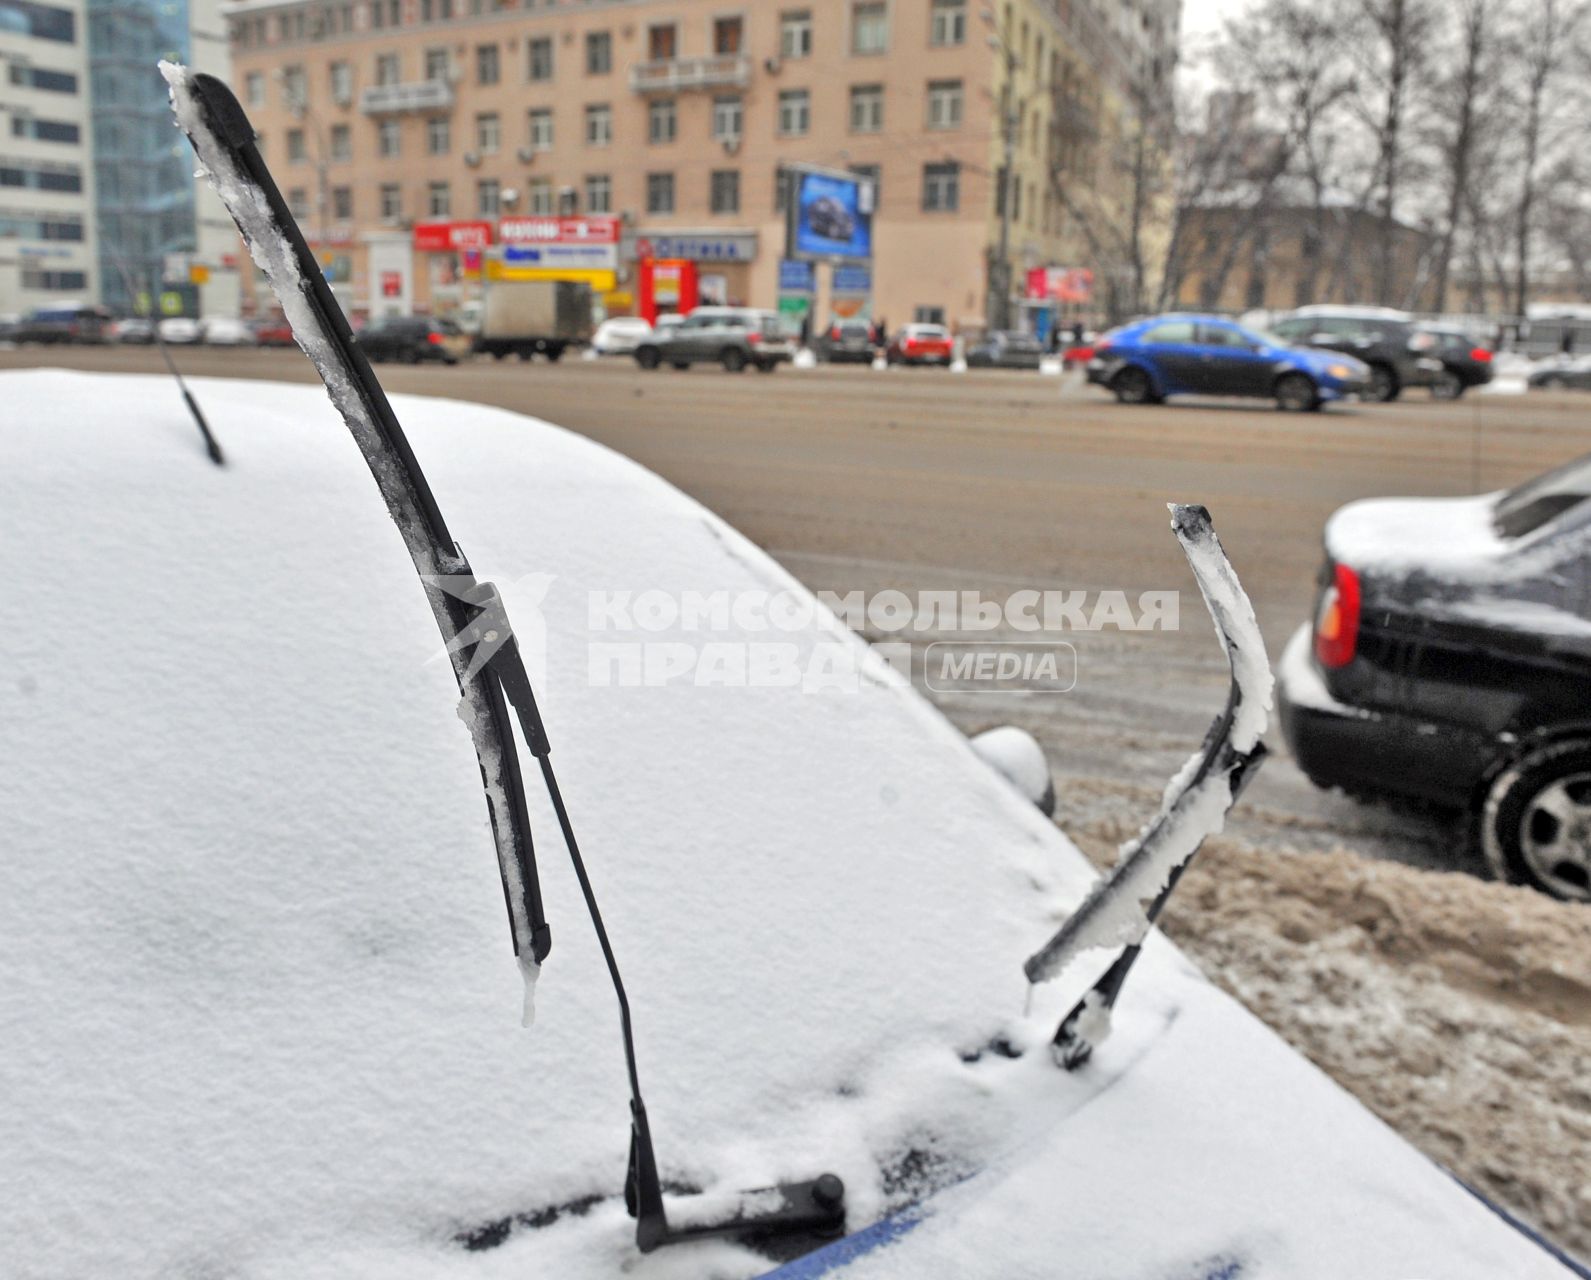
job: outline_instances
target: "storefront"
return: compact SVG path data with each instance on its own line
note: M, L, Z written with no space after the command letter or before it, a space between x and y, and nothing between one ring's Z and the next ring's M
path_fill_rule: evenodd
M494 243L494 227L487 221L420 222L413 229L413 247L432 312L454 312L479 295L484 251Z
M752 268L758 254L758 233L751 229L722 231L648 231L644 229L636 233L635 259L674 260L688 261L695 265L697 295L700 305L750 305L752 298Z

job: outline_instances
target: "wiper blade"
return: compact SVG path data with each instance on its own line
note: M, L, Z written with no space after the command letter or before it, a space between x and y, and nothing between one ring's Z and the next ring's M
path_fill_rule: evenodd
M1050 940L1027 960L1023 968L1031 984L1056 978L1081 951L1107 945L1123 948L1108 969L1059 1025L1052 1043L1057 1062L1070 1071L1084 1064L1109 1032L1111 1012L1148 934L1205 837L1220 830L1226 815L1265 758L1266 748L1260 738L1267 724L1273 681L1252 607L1217 538L1208 511L1200 505L1172 505L1172 527L1189 560L1227 657L1231 678L1227 703L1211 726L1200 749L1169 783L1158 815L1137 840L1127 843L1116 865L1092 890Z
M514 944L527 980L527 1021L532 986L550 947L517 753L506 707L512 703L530 752L536 757L615 990L631 1093L631 1144L625 1194L640 1250L710 1235L832 1233L844 1227L844 1184L832 1173L755 1193L759 1212L733 1211L724 1216L703 1215L677 1227L669 1223L640 1087L629 1004L614 954L550 759L550 745L503 601L493 584L478 581L451 535L401 426L257 148L253 126L228 86L213 77L162 63L176 112L212 182L268 276L296 338L315 364L334 403L358 444L413 558L447 646L473 733L491 815Z

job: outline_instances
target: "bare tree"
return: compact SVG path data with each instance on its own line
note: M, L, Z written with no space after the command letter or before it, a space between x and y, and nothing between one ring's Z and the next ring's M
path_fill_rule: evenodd
M1459 0L1455 7L1458 29L1457 70L1441 84L1439 120L1452 119L1447 135L1438 139L1446 185L1445 202L1433 284L1432 309L1440 314L1447 309L1451 266L1477 146L1491 35L1489 17L1493 9L1492 0Z

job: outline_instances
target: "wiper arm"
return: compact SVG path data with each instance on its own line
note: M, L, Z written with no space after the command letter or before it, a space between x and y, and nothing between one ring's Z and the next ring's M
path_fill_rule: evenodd
M1227 657L1231 678L1226 706L1210 727L1201 749L1169 783L1158 815L1140 837L1124 846L1120 859L1053 936L1023 966L1031 984L1053 979L1080 951L1115 944L1123 948L1094 986L1060 1023L1052 1043L1057 1062L1070 1071L1084 1064L1109 1032L1111 1012L1149 932L1206 835L1220 830L1226 815L1267 755L1260 737L1267 725L1273 682L1251 604L1217 539L1208 511L1201 506L1172 505L1172 527L1189 560Z
M502 598L493 584L478 581L447 528L429 485L382 389L257 148L253 127L230 89L216 78L162 63L179 121L283 305L283 311L363 453L426 588L468 709L492 819L515 949L530 985L550 948L518 758L507 709L512 704L529 749L537 760L617 996L631 1096L631 1146L625 1193L641 1251L704 1236L731 1234L832 1233L844 1228L844 1184L832 1174L771 1188L781 1199L770 1209L673 1226L668 1221L639 1079L629 1004L615 957L550 759L550 745Z

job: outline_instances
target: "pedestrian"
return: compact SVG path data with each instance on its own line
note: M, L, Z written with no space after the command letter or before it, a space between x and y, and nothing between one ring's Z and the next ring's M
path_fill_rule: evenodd
M1080 319L1074 321L1072 328L1072 337L1074 345L1080 346L1084 343L1085 337L1085 332L1084 327Z
M888 329L887 320L882 316L876 321L874 339L875 345L882 348L888 345Z
M803 349L809 347L811 335L811 322L810 313L803 314L800 329L800 344Z

